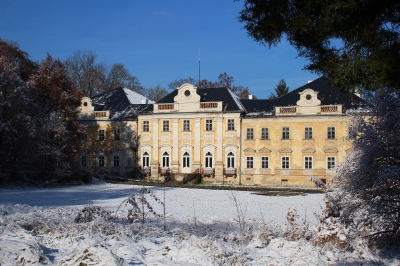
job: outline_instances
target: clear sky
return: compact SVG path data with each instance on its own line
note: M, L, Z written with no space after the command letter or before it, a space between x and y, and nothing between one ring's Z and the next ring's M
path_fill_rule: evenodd
M297 51L284 41L276 47L261 46L250 38L237 18L244 3L231 0L205 0L201 1L185 0L150 0L146 1L132 0L109 1L45 0L0 0L0 38L17 42L22 50L27 52L32 60L39 61L45 58L47 53L56 58L64 60L75 51L93 51L98 57L98 62L104 62L108 64L121 63L137 78L145 88L153 87L159 84L166 88L168 83L177 79L192 77L198 79L198 54L200 50L201 78L216 82L219 74L225 72L234 78L234 85L241 85L249 87L251 93L260 98L268 97L280 79L284 79L291 90L305 84L319 76L302 69L307 62L304 58L297 58Z

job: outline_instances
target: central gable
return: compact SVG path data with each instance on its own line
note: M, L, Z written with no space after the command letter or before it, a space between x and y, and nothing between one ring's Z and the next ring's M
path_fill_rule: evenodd
M194 87L193 85L186 83L177 88L178 93L174 98L174 103L199 103L200 101L200 96L201 95L197 94L197 87Z

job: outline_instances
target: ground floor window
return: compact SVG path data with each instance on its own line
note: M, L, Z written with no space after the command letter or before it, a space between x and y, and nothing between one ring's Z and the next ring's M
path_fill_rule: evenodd
M162 167L169 167L169 154L170 153L164 152L162 156Z
M119 165L119 159L120 159L118 155L115 155L113 158L113 166L115 167L119 167L120 163Z
M312 169L312 160L313 158L309 156L306 156L304 162L304 168L307 169Z
M290 165L290 160L289 156L283 156L281 159L281 163L282 169L289 169Z
M99 155L98 158L98 166L100 167L104 167L105 163L105 160L104 155Z
M189 168L190 166L190 156L188 152L185 152L183 155L183 167L185 168Z
M86 167L87 167L87 162L88 160L87 155L81 155L81 166Z
M327 169L330 169L328 170L335 168L335 159L337 158L333 157L327 157Z
M264 169L268 169L269 167L269 157L263 156L261 158L261 168Z
M208 168L212 168L213 164L213 156L210 152L207 152L206 156L205 154L205 167Z
M146 152L143 153L142 162L142 167L149 167L149 154Z
M254 168L254 157L249 157L251 156L247 157L246 158L246 168L250 169Z
M231 151L229 154L228 152L227 159L227 168L235 168L235 156Z

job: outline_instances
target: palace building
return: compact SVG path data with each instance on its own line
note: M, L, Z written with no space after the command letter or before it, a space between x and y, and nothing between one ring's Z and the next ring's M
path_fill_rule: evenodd
M127 177L139 174L148 179L161 180L168 176L180 181L193 174L201 175L204 183L282 186L299 186L310 187L315 185L310 181L310 177L318 177L324 182L330 182L335 172L335 167L343 161L351 145L346 139L348 132L348 112L361 111L365 110L365 102L356 95L342 92L330 84L326 78L321 77L279 98L272 100L240 99L226 88L197 88L190 84L184 84L159 101L155 103L138 94L126 89L118 88L92 98L84 97L79 108L78 120L86 129L83 139L79 159L82 166L98 173L105 173Z

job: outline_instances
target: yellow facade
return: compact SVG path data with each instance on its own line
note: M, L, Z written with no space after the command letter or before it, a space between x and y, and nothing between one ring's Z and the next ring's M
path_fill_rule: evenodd
M348 133L348 122L344 104L324 105L323 100L315 90L305 86L288 96L295 105L285 106L273 106L272 113L262 114L249 112L245 107L256 103L263 106L271 101L257 102L239 101L225 89L200 90L189 84L185 84L160 102L153 104L151 112L137 113L134 119L111 120L109 114L102 117L95 114L94 108L84 106L83 102L90 102L89 98L84 98L80 111L80 121L88 128L88 140L82 143L82 153L88 156L88 166L92 171L123 175L134 172L136 165L146 179L163 180L167 175L179 181L192 173L201 173L205 183L279 186L294 186L311 187L315 185L309 177L318 177L324 182L331 182L335 172L334 168L344 161L347 152L352 146L346 140ZM119 140L114 140L114 131L118 127L121 135ZM104 140L99 140L99 130L104 130L105 134ZM115 165L115 156L119 156L119 165ZM105 157L104 167L100 158L103 153ZM133 132L133 137L126 137L127 132ZM221 95L216 95L216 90L220 90ZM273 103L285 102L281 100Z

